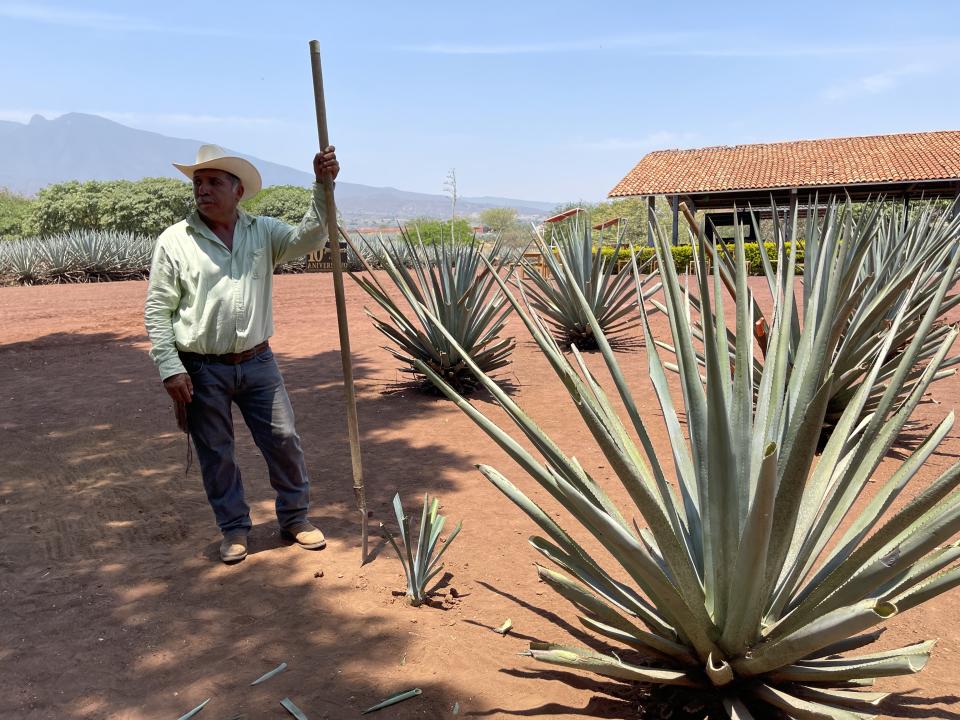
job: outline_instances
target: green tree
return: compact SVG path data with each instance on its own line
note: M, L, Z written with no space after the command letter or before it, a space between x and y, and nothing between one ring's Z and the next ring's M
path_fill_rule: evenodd
M100 229L99 196L103 183L93 181L84 183L77 181L68 181L47 186L39 192L33 211L33 221L39 235L48 235L66 232L73 229Z
M0 240L15 240L30 236L33 232L31 217L32 208L34 203L31 199L4 189L0 189Z
M138 181L115 181L107 183L100 197L101 224L106 229L144 234L150 236L158 235L165 229L186 217L194 207L193 191L189 183L170 178L146 178Z
M513 227L517 222L517 210L513 208L503 207L499 208L486 208L480 212L480 221L482 225L490 228L496 232L503 232Z
M262 215L280 219L287 223L296 225L301 221L312 200L312 190L303 187L291 185L280 185L263 189L256 196L241 203L242 207L249 213L253 215Z
M552 214L557 214L578 206L588 213L591 225L595 226L616 218L621 218L620 229L625 243L643 246L648 245L648 234L647 230L648 214L646 198L634 197L596 203L571 202L556 207ZM669 231L672 223L672 214L669 204L662 198L657 198L655 210L660 227ZM612 244L616 242L618 229L616 225L602 230L603 244ZM687 224L681 214L679 221L679 243L685 245L688 241ZM551 224L545 226L545 236L549 239L552 231ZM596 240L600 239L601 231L595 231Z
M192 190L189 183L169 178L147 178L137 181L122 180L77 182L72 181L50 185L40 191L33 209L32 218L37 233L44 236L81 229L126 231L140 234L157 235L164 229L184 218L193 206Z
M463 243L471 241L474 236L472 227L468 221L462 218L454 221L423 217L417 217L404 224L407 234L415 243L420 239L426 245L437 244L443 241L448 241L452 238L454 242Z

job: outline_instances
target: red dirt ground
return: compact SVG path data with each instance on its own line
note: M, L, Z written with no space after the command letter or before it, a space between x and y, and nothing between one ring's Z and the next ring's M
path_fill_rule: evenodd
M238 417L238 450L255 523L250 558L230 568L217 561L218 534L195 467L184 477L185 446L150 359L142 322L143 282L0 289L0 609L3 631L0 635L0 717L22 720L175 718L210 697L200 719L288 717L278 701L288 696L312 719L358 717L360 711L395 693L419 686L422 696L381 712L382 718L427 718L470 717L635 718L629 693L596 677L560 672L518 656L531 638L584 644L573 609L538 581L532 564L539 557L525 540L536 528L472 467L479 461L496 466L542 503L546 498L466 417L447 402L402 388L396 366L362 309L365 299L353 283L347 287L375 560L360 568L359 528L352 495L330 275L278 276L275 297L277 335L272 340L295 407L313 481L313 517L329 537L328 549L314 553L283 545L279 537L263 463ZM389 502L398 489L410 510L427 490L440 496L449 523L464 518L464 529L447 556L448 584L463 596L448 609L411 608L391 593L404 587L400 564L376 534L377 520L393 523ZM913 692L888 714L960 719L960 591L892 620L882 646L940 637L934 657L922 675L880 682L883 689ZM517 398L556 440L602 480L611 477L544 361L514 317L509 329L520 339L508 377ZM645 375L644 349L638 342L620 354L659 444L665 441ZM957 405L960 377L938 383L917 416L928 427ZM960 436L955 428L922 473L921 487L960 455ZM248 683L283 661L287 671L254 688ZM499 421L505 416L482 395L475 403ZM515 628L504 638L492 631L509 617ZM885 478L897 463L889 459L878 474ZM654 332L666 332L660 317Z

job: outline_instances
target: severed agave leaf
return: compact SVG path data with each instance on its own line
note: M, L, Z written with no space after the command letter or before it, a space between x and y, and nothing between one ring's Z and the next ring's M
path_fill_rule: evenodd
M396 694L365 710L360 714L366 714L377 711L422 694L421 688L415 688L410 690Z
M257 685L273 677L281 672L287 668L287 663L283 662L272 670L262 675L251 683L251 686Z
M193 709L181 716L178 720L188 720L194 717L209 703L211 698L208 698L201 703Z
M308 720L307 716L303 712L293 701L288 698L285 698L279 702L287 711L291 715L298 720Z

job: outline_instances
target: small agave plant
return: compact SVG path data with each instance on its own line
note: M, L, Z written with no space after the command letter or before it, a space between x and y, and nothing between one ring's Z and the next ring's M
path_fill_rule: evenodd
M688 303L661 237L657 247L687 423L684 431L641 303L650 377L666 426L675 479L652 441L633 394L596 319L587 312L627 423L578 352L565 356L542 319L510 299L556 373L631 502L622 509L588 471L550 439L523 409L467 360L525 439L523 444L468 402L424 363L419 368L570 514L574 526L608 551L596 556L498 470L482 464L478 469L541 528L530 544L557 568L538 567L539 577L577 609L580 623L619 649L610 651L534 642L528 652L536 660L630 682L701 689L716 698L732 719L774 712L797 718L871 718L884 695L863 689L878 678L916 673L927 664L934 642L920 642L889 650L871 650L879 625L960 584L960 543L946 544L960 529L960 462L951 466L918 492L910 492L894 514L889 510L954 425L952 411L882 484L868 484L944 361L958 330L948 329L918 377L913 376L925 334L938 315L947 287L940 285L872 412L861 414L909 311L902 305L863 383L838 421L821 456L814 455L835 377L831 364L841 332L859 301L840 273L825 271L840 250L828 244L823 250L831 260L807 268L805 280L823 307L802 328L797 325L793 292L796 257L791 253L773 290L765 363L757 367L742 236L735 242L733 279L737 293L735 346L732 364L722 305L722 282L715 268L712 294L702 245L695 251L704 316L702 350L705 378L701 374Z
M508 277L514 272L515 263L497 242L485 251L478 242L456 243L448 242L427 246L415 243L405 233L402 243L380 244L379 257L396 294L372 272L351 276L388 315L384 320L367 310L375 325L392 343L386 349L403 364L404 371L422 377L415 365L419 360L461 392L469 392L477 385L474 376L464 361L463 352L470 353L475 363L488 373L507 366L514 346L514 339L500 337L512 309L495 281L500 272ZM439 328L440 322L452 334L453 342ZM406 308L394 297L397 293L405 301Z
M381 533L389 542L396 552L405 572L407 584L407 599L411 606L420 606L427 600L427 586L444 567L439 561L461 529L462 521L458 523L452 532L437 550L437 546L445 523L445 517L438 514L439 501L425 494L422 508L417 546L414 553L409 517L404 512L399 493L393 498L393 505L404 547L402 552L393 535L382 522L380 525Z
M538 234L537 243L547 269L544 275L530 261L523 261L527 277L531 305L544 319L563 346L575 345L581 350L597 348L597 342L590 319L591 315L607 338L611 338L636 325L636 297L631 274L626 272L616 273L617 261L622 243L621 235L611 256L605 257L600 246L594 248L590 222L577 219L563 224L550 245ZM660 287L656 283L642 292L644 298L653 295ZM647 275L643 281L644 285L652 282L653 275ZM579 296L587 298L586 307L580 301Z

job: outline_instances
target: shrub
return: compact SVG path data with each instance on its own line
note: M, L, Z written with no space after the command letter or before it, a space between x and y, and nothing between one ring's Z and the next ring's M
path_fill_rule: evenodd
M411 239L425 245L434 245L446 242L452 242L456 244L468 243L472 242L474 235L473 229L469 222L463 219L449 220L441 220L432 218L420 217L407 222L404 229Z
M31 219L34 201L28 198L4 189L0 189L0 241L7 240L17 240L34 234Z
M693 259L693 248L689 245L670 246L670 250L676 272L681 273L686 272ZM743 243L744 251L746 259L750 264L749 270L751 275L763 275L764 271L758 243ZM638 262L645 262L655 255L655 250L651 246L634 247ZM769 257L776 258L777 245L773 242L768 242L764 244ZM621 247L617 253L621 261L627 261L630 257L630 247ZM797 263L803 263L804 258L803 241L799 242ZM610 246L604 246L601 251L605 257L612 257L614 253L614 248ZM732 242L724 245L728 251L732 252L734 246ZM786 242L786 251L790 252L790 243ZM776 266L775 259L772 266Z
M313 195L310 189L303 187L291 185L281 185L266 188L260 191L256 196L241 203L245 211L253 215L261 215L276 218L292 225L298 225L312 201Z
M90 181L86 182L72 181L50 185L41 190L33 207L32 219L37 235L46 236L78 230L108 230L157 236L162 230L186 217L193 208L193 193L189 183L169 178L146 178L141 180Z

